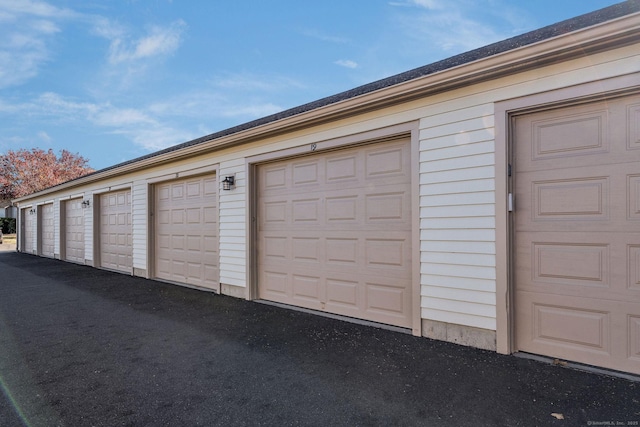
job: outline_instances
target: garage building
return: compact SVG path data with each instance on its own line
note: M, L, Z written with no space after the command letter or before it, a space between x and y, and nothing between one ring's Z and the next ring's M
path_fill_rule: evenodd
M544 356L640 375L640 41L640 1L628 1L507 40L129 161L16 200L20 209L18 250L219 293L363 321L423 336L511 354L517 352Z

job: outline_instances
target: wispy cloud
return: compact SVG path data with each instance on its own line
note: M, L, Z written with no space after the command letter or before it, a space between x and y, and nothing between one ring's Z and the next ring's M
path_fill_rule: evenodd
M226 117L258 118L273 114L283 110L280 106L268 102L266 103L262 103L243 105L231 105L219 110L219 114Z
M332 43L343 44L348 43L350 40L347 38L339 36L328 34L316 29L306 28L308 29L302 29L300 32L305 36L319 40Z
M416 6L421 7L427 9L442 9L443 7L442 3L437 0L405 0L407 1L393 2L388 3L393 6L408 7L412 7Z
M98 30L100 34L111 39L109 54L109 62L115 64L153 57L163 56L171 54L178 49L182 41L182 35L186 27L186 22L179 20L166 27L154 26L150 28L147 35L135 40L129 40L121 29L108 28L102 23Z
M104 17L95 17L92 21L91 32L95 35L104 38L108 40L113 40L124 37L126 35L126 31L125 27Z
M0 50L0 88L8 87L22 84L37 75L40 69L51 57L48 47L48 43L53 34L61 32L56 20L70 19L78 16L73 11L52 6L46 3L26 0L22 1L0 0Z
M56 93L45 93L32 102L21 106L20 110L31 110L33 114L38 114L60 123L70 122L87 121L103 129L107 133L124 135L137 145L145 150L158 150L194 137L191 133L178 128L173 128L144 110L136 108L120 108L107 103L100 103L78 102L74 100L65 98Z
M105 127L120 127L156 125L158 122L147 114L139 110L132 108L114 108L109 105L103 105L90 117L95 124Z
M21 84L38 74L40 66L49 59L49 53L46 47L44 38L40 35L36 34L16 33L10 33L0 38L0 89L7 87Z
M167 126L160 125L152 127L139 127L119 128L111 132L113 134L119 134L124 136L131 140L139 147L148 152L151 152L163 149L181 142L194 139L198 136L189 131L185 131Z
M247 121L281 111L282 107L270 102L253 99L237 100L212 91L207 93L198 92L184 94L166 101L141 107L120 107L107 102L85 102L50 92L42 94L31 100L19 102L11 102L0 98L0 113L18 118L28 115L32 119L59 126L69 125L80 126L87 123L95 126L107 134L122 135L144 151L154 151L183 142L213 131L206 126L193 123L210 123L231 118L236 122ZM42 132L37 135L37 141L47 142L46 133Z
M245 91L250 91L273 92L293 88L302 89L306 86L298 81L288 77L278 76L265 76L248 73L229 73L213 76L210 80L211 85L218 88Z
M45 2L26 0L0 0L0 12L9 15L21 15L34 16L48 18L73 18L78 16L77 13L70 9L53 6Z
M147 110L158 117L174 118L179 117L209 121L213 121L220 118L237 118L241 120L250 120L272 114L284 110L281 106L263 99L255 94L248 96L240 96L235 90L233 95L224 91L204 88L200 91L185 93L150 105Z
M136 36L135 31L101 16L84 14L67 8L61 8L42 1L22 0L0 0L0 88L20 85L37 76L44 65L52 59L53 55L50 49L55 34L62 32L69 23L79 24L92 34L107 39L110 45L104 59L113 67L108 71L111 77L129 85L133 75L137 77L144 74L147 69L145 61L166 57L172 54L180 47L187 26L184 21L178 20L166 26L152 25L143 33Z
M340 66L352 69L354 69L358 67L358 65L355 61L349 60L337 60L339 61L335 61L334 63Z
M425 16L416 20L417 26L415 34L427 39L444 51L449 52L454 51L456 52L469 50L492 43L507 36L496 32L494 29L472 19L466 17L459 13L454 12L452 13L444 13L435 17Z
M506 7L493 0L476 1L472 2L465 0L450 0L445 3L440 0L408 0L388 3L392 6L414 9L411 13L399 13L399 25L408 37L420 41L425 48L431 49L435 48L446 53L455 53L473 49L512 36L514 32L522 29L523 19L518 20L518 28L514 28L516 11L513 7Z
M47 133L43 131L39 131L37 134L38 139L45 143L45 144L49 144L52 140L52 139Z
M61 31L58 25L51 21L39 19L33 21L28 24L33 30L40 34L45 34L50 35Z

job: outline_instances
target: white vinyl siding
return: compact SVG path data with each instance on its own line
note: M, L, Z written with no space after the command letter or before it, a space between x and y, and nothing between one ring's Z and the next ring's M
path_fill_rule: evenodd
M148 224L148 186L146 181L135 181L132 186L132 216L133 238L133 269L149 270L147 266Z
M420 156L421 274L422 318L475 327L495 330L496 270L495 245L487 245L495 242L495 181L494 177L495 149L493 125L492 104L485 104L429 117L421 121L420 140L421 151ZM458 246L438 244L443 242L459 242Z
M90 193L85 195L84 200L89 200L90 207L84 209L84 214L85 232L84 236L85 240L85 259L89 265L93 265L94 259L94 215L95 203L96 199L92 196L94 195Z
M246 228L247 202L245 162L244 157L220 164L218 179L220 183L227 175L235 175L235 189L227 191L223 190L221 183L219 189L220 195L219 199L220 241L220 283L234 286L247 287L247 267Z
M60 258L61 248L61 204L59 200L57 200L53 203L54 215L54 258Z

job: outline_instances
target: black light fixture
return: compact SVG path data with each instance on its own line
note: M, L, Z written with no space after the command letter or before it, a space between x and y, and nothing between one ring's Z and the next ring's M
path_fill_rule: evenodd
M222 182L223 186L223 190L230 190L235 187L235 177L231 175L230 176L226 176Z
M89 207L90 205L90 200L84 200L81 204L83 208Z
M35 214L36 210L35 212L35 209L31 208L33 209L30 209L29 213L32 215Z

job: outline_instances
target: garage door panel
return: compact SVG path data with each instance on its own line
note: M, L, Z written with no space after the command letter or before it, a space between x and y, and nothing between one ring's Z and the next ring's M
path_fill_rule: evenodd
M343 308L348 308L355 311L360 310L358 302L362 297L359 295L362 293L360 289L361 287L358 280L342 280L334 278L327 279L326 292L327 306L339 306Z
M170 242L171 236L167 235L157 235L156 237L156 241L160 252L165 249L167 249L171 247L171 243Z
M159 210L156 215L158 223L161 224L169 224L170 222L170 210Z
M204 265L200 262L187 262L182 265L186 268L186 272L187 270L186 276L191 279L200 279L204 277Z
M64 202L65 227L64 234L65 256L65 260L80 263L84 263L85 255L84 228L84 210L82 204L83 198L78 198L69 200Z
M183 243L186 239L186 248L190 253L194 254L202 254L204 250L203 240L203 236L196 234L191 234L193 235L180 236Z
M366 239L365 244L365 255L366 253L365 263L367 267L373 269L378 268L405 271L410 261L410 254L407 247L408 245L405 239Z
M547 242L531 242L530 254L532 269L531 281L541 283L547 283L557 285L564 284L572 286L609 287L611 268L610 270L611 256L610 245L601 243Z
M304 274L292 274L291 277L293 296L297 299L309 299L314 302L317 302L321 297L321 290L320 288L322 279L317 276L312 276Z
M409 144L407 139L261 165L258 169L258 276L259 298L406 327L410 327L411 249L411 217Z
M171 270L170 266L168 265L169 263L167 260L163 259L159 259L156 265L157 272L161 272L165 274L168 274Z
M554 113L542 114L533 122L531 127L533 135L532 142L532 159L536 160L564 156L572 156L578 154L592 154L606 152L609 147L608 134L606 130L608 126L608 115L606 109L598 109L590 111L581 108L574 109L575 113L558 116Z
M284 191L286 188L288 167L285 165L278 165L276 166L268 165L261 168L260 181L260 191L263 192L267 190L274 192L279 189Z
M632 363L635 362L640 362L640 315L636 316L634 315L628 317L628 336L629 346L628 357Z
M218 191L218 184L215 176L212 176L207 178L203 179L203 187L204 195L206 196L217 197Z
M306 198L291 201L292 217L292 225L302 227L317 225L318 226L323 218L320 217L322 209L321 208L321 199L318 197L314 198Z
M130 273L132 269L132 256L133 252L132 237L131 206L131 190L123 190L99 195L100 207L100 264L104 268Z
M267 271L269 270L260 272L261 297L277 301L286 302L286 299L281 300L281 298L288 296L287 291L291 288L289 284L289 274L278 271Z
M324 239L325 255L326 253L325 263L328 268L339 268L345 266L348 268L354 268L354 266L360 262L360 240L357 236L351 237L346 236L342 237L328 237ZM323 242L319 241L320 248Z
M217 208L213 207L206 207L204 208L203 209L203 215L204 223L208 225L217 224L218 212Z
M321 247L322 243L320 238L314 237L304 238L306 237L295 237L291 239L293 260L297 262L306 263L311 263L318 266L323 255ZM271 240L268 244L270 247L266 255L269 257L285 258L286 252L287 252L286 245L287 242L277 238Z
M628 206L628 219L637 221L640 220L640 175L637 174L627 175L627 197L629 201Z
M358 276L370 274L378 276L386 276L408 280L411 276L411 244L405 239L381 238L370 239L364 238L352 232L353 236L320 238L315 236L307 237L262 236L262 244L258 246L262 251L262 257L269 261L269 265L284 269L289 268L293 262L305 268L321 268L326 271L337 272L352 272L356 267L359 271ZM308 235L314 231L307 231Z
M201 210L203 210L199 207L195 207L193 208L187 208L185 212L186 214L186 223L191 225L195 224L198 225L202 223L202 219Z
M318 185L320 178L320 173L319 169L320 165L315 161L310 161L306 162L298 163L292 165L292 185L295 187L302 185L306 186L313 185Z
M393 177L406 176L407 171L404 166L406 161L405 156L407 151L400 147L396 147L386 149L367 149L365 156L365 179L369 180L374 179L387 179Z
M178 180L155 185L157 219L155 223L156 246L155 259L155 277L173 282L182 283L205 288L217 289L219 272L218 264L217 183L215 176L207 176Z
M332 197L327 197L325 201L325 206L326 218L328 222L338 223L343 222L356 223L358 218L358 212L363 208L361 199L356 195L347 194L349 195L336 195Z
M210 263L204 263L204 279L205 287L211 288L215 288L218 284L219 268L217 263L212 262Z
M53 203L49 203L41 206L39 209L41 216L40 221L41 228L39 229L41 250L41 255L47 257L54 257L54 240L55 232Z
M522 321L532 320L531 327L532 344L538 344L549 347L556 345L562 349L557 352L556 357L561 351L565 354L584 352L610 354L612 311L607 309L606 304L596 303L587 299L571 298L563 298L556 295L540 295L522 293L522 299L523 305L529 305L529 311L522 309L522 314L527 314ZM527 351L528 347L523 341L521 349Z
M395 316L402 317L406 309L405 305L406 299L406 290L403 288L399 288L391 286L387 286L377 283L367 283L366 288L366 296L367 310L380 312L388 316Z
M627 262L628 268L627 283L628 289L635 291L640 291L640 244L628 244L627 247Z
M638 95L609 101L530 114L516 119L516 139L514 143L516 212L515 217L515 261L516 343L519 350L636 373L640 373L640 361L637 357L637 326L636 319L640 318L640 235L637 221L640 210L640 176L636 170L640 160L640 151L632 149L628 138L636 124L627 123L638 103Z
M608 219L608 205L610 183L607 177L591 177L587 178L559 179L533 182L532 186L534 209L534 220L544 219L548 220L569 219L574 220L578 219L603 220Z
M394 192L390 193L380 193L367 195L365 204L366 208L365 218L368 223L397 222L397 221L406 222L409 215L408 211L410 206L408 202L408 196L407 192Z
M261 214L262 225L264 229L267 224L278 223L283 223L288 222L288 217L287 212L288 204L286 200L276 200L274 201L264 201L262 207L263 216Z
M213 255L214 255L218 253L218 241L217 237L211 236L204 236L202 237L203 241L204 251L206 255L211 255L213 260Z
M636 304L632 302L622 303L618 301L601 301L591 298L581 298L562 299L555 295L533 295L521 294L518 307L520 312L515 321L529 325L531 339L519 341L520 351L543 354L566 360L571 360L623 371L636 372L640 361L638 344L640 315L625 313L633 312Z
M24 234L22 239L23 251L27 253L33 253L35 249L33 243L35 219L35 215L30 214L31 209L22 209L22 218L24 222L23 230Z
M610 299L614 298L625 299L629 297L631 290L638 289L639 252L640 233L629 233L612 241L611 233L573 233L570 240L559 241L556 233L532 233L524 232L519 234L516 246L516 268L522 279L515 284L517 290L530 290L536 287L544 292L559 293L568 293L579 296L585 291L596 298Z

